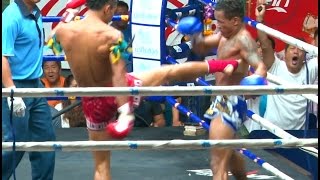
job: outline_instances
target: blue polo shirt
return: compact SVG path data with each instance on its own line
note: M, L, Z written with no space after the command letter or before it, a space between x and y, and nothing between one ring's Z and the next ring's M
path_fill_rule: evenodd
M2 16L2 56L8 57L9 64L11 71L13 80L27 80L36 79L41 77L43 72L42 69L43 47L44 43L44 33L41 15L39 7L35 7L32 13L26 7L22 0L15 0L3 11Z

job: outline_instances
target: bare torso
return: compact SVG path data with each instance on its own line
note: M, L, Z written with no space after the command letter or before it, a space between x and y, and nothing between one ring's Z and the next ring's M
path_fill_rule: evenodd
M65 52L68 63L73 74L77 82L80 87L101 87L113 84L112 83L112 73L111 64L109 60L109 50L112 44L120 37L121 33L117 30L101 21L84 19L80 21L72 22L68 24L64 24L57 33L58 40L62 46Z
M239 41L239 37L242 36L251 36L249 32L243 28L236 35L229 39L224 38L226 37L221 37L218 47L217 53L218 55L217 59L238 59L242 58L240 54L240 47L241 45ZM237 69L231 76L224 73L219 72L215 73L216 83L216 85L239 85L240 82L242 78L243 78L247 75L248 69L249 64L244 60L241 60Z

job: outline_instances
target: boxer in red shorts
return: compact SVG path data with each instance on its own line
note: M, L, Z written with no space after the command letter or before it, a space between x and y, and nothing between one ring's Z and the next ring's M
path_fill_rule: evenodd
M212 60L200 62L190 62L177 65L168 65L151 71L133 75L126 73L125 66L123 59L127 43L123 41L121 32L108 25L112 18L117 4L117 0L87 0L87 4L88 10L85 18L80 21L69 21L77 15L75 9L84 0L74 0L66 7L73 8L67 10L57 28L53 30L54 34L52 41L54 42L53 49L57 52L64 50L66 57L72 73L77 81L79 87L101 87L112 86L116 87L133 86L158 86L171 81L185 81L194 80L198 77L209 73L220 72L231 74L238 66L238 60ZM133 106L139 103L141 97L116 96L118 97L83 97L83 108L87 123L87 127L90 140L99 141L103 141L126 137L132 128L134 120L133 110ZM106 180L111 179L110 170L110 151L93 151L95 167L94 179L102 179ZM120 115L116 118L117 111Z
M83 109L87 123L87 127L92 130L104 130L107 126L109 122L115 122L117 118L116 119L117 111L117 106L115 97L83 97L82 99L82 103ZM126 74L127 84L128 86L133 87L139 87L142 85L142 81L129 74ZM140 100L140 96L133 96L129 98L129 99L131 106L135 107L139 106ZM128 127L132 128L133 124Z

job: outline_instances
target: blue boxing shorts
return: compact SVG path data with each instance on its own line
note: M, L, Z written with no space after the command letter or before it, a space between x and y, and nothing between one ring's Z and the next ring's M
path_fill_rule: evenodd
M212 103L204 115L204 117L211 120L215 118L219 115L221 115L221 118L223 122L224 123L230 127L236 132L242 125L246 118L247 107L246 102L244 96L216 96Z

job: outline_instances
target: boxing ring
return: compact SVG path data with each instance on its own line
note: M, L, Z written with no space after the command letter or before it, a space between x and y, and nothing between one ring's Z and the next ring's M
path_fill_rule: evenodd
M318 150L311 147L318 147L318 138L306 139L299 139L284 133L278 127L278 129L269 124L265 125L276 134L284 134L279 136L287 139L280 139L232 140L167 140L161 141L157 140L149 141L118 141L98 141L49 142L16 142L13 147L12 142L2 142L2 150L10 150L15 147L15 151L79 151L102 150L175 150L184 149L193 150L210 148L215 147L230 147L237 148L238 152L246 156L274 175L282 179L292 179L292 178L264 160L254 154L245 148L286 148L290 147L300 148L316 157L318 157ZM8 97L18 96L25 97L32 97L55 96L59 97L78 96L111 96L128 95L132 96L137 95L145 96L158 95L202 95L232 94L276 94L309 93L316 93L318 88L313 85L305 85L300 87L262 86L258 87L242 86L209 86L187 87L127 87L87 88L28 88L13 89L3 88L3 96ZM182 112L186 114L193 120L201 125L208 131L209 125L204 121L194 115L188 110L177 103L171 97L167 97L167 101ZM249 117L259 120L259 118L254 118L253 112ZM248 89L254 88L255 93ZM260 119L260 124L265 124Z
M186 149L165 150L167 149L158 150L154 149L146 150L131 149L129 150L116 150L111 152L111 170L113 179L122 180L132 179L179 180L191 179L198 180L206 180L210 179L212 175L210 171L209 148L197 149ZM91 152L87 151L79 152L64 151L63 149L56 151L56 161L54 179L90 179L93 175L93 168L94 166ZM208 134L197 136L183 136L184 127L169 127L157 128L149 127L147 128L134 128L132 132L124 141L134 142L143 140L150 141L167 141L168 139L189 141L203 139L208 139ZM309 179L309 174L304 171L293 166L288 165L287 162L262 149L250 149L253 153L257 154L265 160L273 165L287 175L295 179ZM87 141L88 137L86 128L56 128L57 142L62 142ZM248 179L279 179L274 175L249 159L245 158L247 169ZM23 179L23 177L30 177L30 165L28 156L25 155L16 170L17 175L17 179ZM234 179L231 174L229 179Z
M210 174L209 149L213 147L228 147L237 148L237 151L247 157L248 177L253 174L263 176L267 179L277 178L284 179L306 179L311 175L300 169L286 164L262 149L269 148L298 148L318 159L318 138L312 138L304 139L296 137L267 121L248 109L247 116L278 137L273 139L250 139L228 140L208 140L208 134L195 137L183 136L182 127L149 128L135 128L131 134L123 141L88 141L87 133L85 128L56 129L57 141L53 142L15 142L14 146L12 142L2 142L2 151L10 151L14 147L16 151L56 151L56 168L54 178L59 179L73 179L87 177L93 177L93 161L90 150L112 150L111 170L114 179L155 179L207 179ZM206 122L194 114L187 108L178 103L170 96L200 96L225 95L295 94L300 94L311 101L318 103L317 97L318 85L302 85L298 86L279 81L268 73L268 81L277 81L277 86L211 86L200 77L195 80L201 86L189 87L109 87L87 88L21 88L13 89L2 88L2 97L14 96L23 97L42 97L65 98L73 96L79 97L88 96L120 96L124 95L133 96L166 96L166 101L186 115L194 122L208 130L209 126ZM282 39L287 43L295 45L313 54L318 54L317 48L291 37ZM158 54L160 61L164 59L169 63L178 63L172 58L163 54L164 35L163 24L160 24L162 29L159 33L162 38L159 44L161 50ZM269 34L274 32L275 37L283 37L281 33L277 33L273 30L250 19L244 19L247 23ZM18 177L30 177L25 169L30 169L25 156L17 169ZM44 56L44 61L65 61L65 56ZM44 22L60 21L58 16L53 18L44 18ZM118 17L112 20L128 20L128 17ZM134 60L142 58L134 55ZM164 0L160 5L166 6ZM160 19L164 22L164 18L162 14ZM259 154L263 159L255 155ZM207 4L207 1L200 1ZM245 148L254 149L252 151Z

